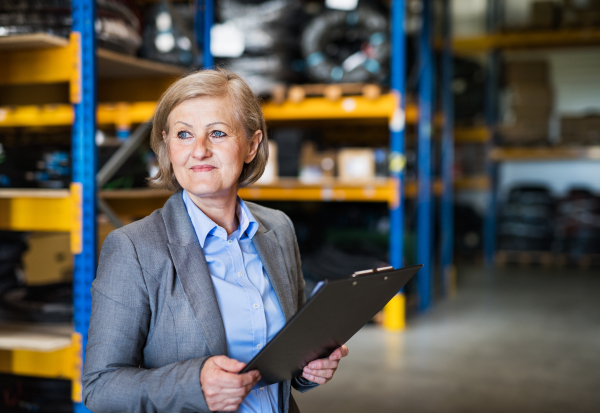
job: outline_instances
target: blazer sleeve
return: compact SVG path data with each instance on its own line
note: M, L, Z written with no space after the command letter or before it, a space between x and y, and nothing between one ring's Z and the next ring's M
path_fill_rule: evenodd
M295 260L296 264L295 272L297 277L298 287L298 298L299 308L305 304L306 300L304 291L305 289L305 282L303 276L301 265L301 259L295 231L293 224L289 217L284 213L286 219L291 228L292 234L292 241L294 245ZM300 376L293 379L291 385L299 392L303 393L315 387L319 386L319 384L308 380Z
M209 412L200 384L200 372L207 357L178 362L151 369L141 368L143 350L149 333L152 310L145 275L138 259L135 247L127 234L117 230L110 233L104 243L100 257L97 277L92 286L92 304L89 334L82 380L84 404L95 413L108 412Z

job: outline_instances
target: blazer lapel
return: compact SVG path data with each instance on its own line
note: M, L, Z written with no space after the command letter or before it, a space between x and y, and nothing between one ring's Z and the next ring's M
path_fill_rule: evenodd
M214 288L203 252L199 244L182 198L182 189L172 195L166 203L162 210L162 214L169 240L168 247L180 281L197 323L212 354L217 355L227 355L227 344L225 330Z
M285 259L278 239L274 230L266 231L265 227L259 221L259 228L252 239L255 247L261 260L270 282L276 294L286 320L287 321L294 315L295 311L293 307L292 295L289 280L288 271L284 261Z

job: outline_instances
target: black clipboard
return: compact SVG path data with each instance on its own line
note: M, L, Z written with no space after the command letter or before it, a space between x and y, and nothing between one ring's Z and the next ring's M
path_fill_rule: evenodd
M304 367L313 360L328 357L336 348L345 343L388 303L420 269L423 265L417 265L396 270L390 267L359 271L348 278L326 280L305 304L245 367L240 374L258 369L262 377L260 384L268 385L291 379L301 375Z

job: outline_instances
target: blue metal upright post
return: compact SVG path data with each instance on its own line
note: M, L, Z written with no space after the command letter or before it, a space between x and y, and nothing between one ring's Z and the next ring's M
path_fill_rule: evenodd
M405 90L406 54L405 49L406 41L404 25L405 17L405 0L392 0L391 11L391 88L396 100L396 107L389 125L390 133L390 143L389 166L390 176L394 183L395 193L394 200L389 204L390 224L389 247L389 257L390 265L397 269L403 266L404 230L404 170L406 162L405 153L405 113L406 105ZM396 330L404 328L405 322L405 301L403 292L400 292L386 307L384 314L384 326L389 329Z
M72 2L73 30L72 39L77 46L77 59L78 65L77 74L72 84L71 99L74 106L75 119L72 130L72 184L71 189L77 216L75 228L72 232L72 247L74 254L73 288L75 339L79 342L81 362L79 368L79 374L84 363L91 309L91 284L95 276L97 260L96 193L96 180L97 162L95 138L96 128L96 59L95 48L96 44L94 27L95 17L95 0L80 0ZM89 412L81 402L81 389L80 380L74 380L73 384L74 412Z
M454 148L454 112L452 86L453 70L452 31L451 0L443 0L443 38L444 44L442 54L442 110L444 117L442 136L442 161L441 168L443 187L440 216L441 230L441 295L445 297L454 285L450 285L454 273L453 258L453 187L454 183L453 176Z
M496 218L497 193L496 189L497 173L497 164L488 157L486 159L486 171L488 178L490 187L487 194L486 209L484 219L484 236L483 243L485 263L489 266L493 264L494 260L496 239ZM496 140L496 127L498 112L498 101L499 95L498 86L498 82L500 62L500 53L498 49L494 49L488 54L486 76L486 120L487 126L490 131L491 138L486 144L486 153L489 154L493 148ZM488 10L487 21L488 31L492 33L498 30L499 23L499 19L501 12L501 3L497 0L488 0L487 6Z
M195 0L194 3L195 14L194 23L194 27L197 40L201 48L203 56L203 67L206 69L210 69L214 67L214 62L210 47L211 42L210 33L214 20L214 0Z
M404 28L405 0L392 0L392 13L391 42L392 48L391 57L391 88L397 100L397 107L390 123L390 160L389 167L391 177L394 181L397 192L396 201L390 208L390 263L395 269L403 266L404 207L403 197L404 187L405 149L405 110L406 106L405 89L405 74L406 58L405 47L406 41Z
M425 265L417 275L417 286L419 297L419 310L423 311L429 308L431 303L432 287L431 281L433 270L432 238L433 234L432 211L432 187L431 170L433 106L433 77L434 69L431 36L432 0L423 0L421 32L419 38L419 107L417 169L418 185L417 214L417 263Z

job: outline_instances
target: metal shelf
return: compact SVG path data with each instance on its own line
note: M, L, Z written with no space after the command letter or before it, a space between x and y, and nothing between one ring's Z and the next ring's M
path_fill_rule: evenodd
M6 107L0 107L0 127L20 127L43 126L68 126L73 124L74 118L74 113L72 105L66 104L58 105L28 106ZM97 107L97 125L103 125L113 124L119 126L125 126L129 127L132 124L146 122L152 118L156 103L152 101L150 102L139 102L129 103L121 102L113 104L99 104Z
M255 184L249 187L240 189L238 193L242 199L253 201L288 201L385 202L392 204L397 201L397 192L393 179L381 178L363 182L343 182L336 179L329 179L313 183L305 183L296 178L280 178L271 184ZM73 216L76 205L76 201L69 190L25 189L0 189L0 229L26 231L56 231L69 232L73 231L74 220ZM173 194L170 190L141 189L107 190L100 191L100 195L117 214L125 216L145 216L162 207L167 199ZM454 190L483 190L488 188L489 182L486 176L456 178L454 185ZM411 181L406 183L404 197L413 198L417 195L417 182ZM439 197L443 191L442 182L438 180L433 183L433 193Z
M393 202L396 196L393 184L391 180L384 178L363 182L349 183L340 181L335 179L327 180L317 183L305 183L295 178L281 178L272 184L256 185L239 190L240 198L251 200L279 200L302 201L349 201L372 202Z
M311 120L328 119L346 119L350 118L355 119L359 118L364 119L382 118L389 119L391 118L396 107L396 102L394 97L390 93L373 100L358 96L345 97L336 101L332 101L323 97L309 97L297 103L287 101L281 104L272 103L268 103L263 106L263 113L267 121Z
M454 137L455 143L485 143L490 140L491 134L488 128L484 126L485 127L456 127L454 130Z
M0 66L0 84L56 83L73 81L77 76L77 37L73 36L70 40L43 33L0 37L0 55L4 63ZM97 49L98 77L102 79L123 78L134 79L148 77L170 76L175 77L184 74L186 69L181 67L155 62L102 49Z
M578 46L600 45L600 29L596 28L591 28L587 29L550 31L520 32L462 38L458 38L453 41L453 46L456 52L485 52L492 49L515 49L544 48Z
M377 100L371 100L361 97L350 97L333 102L325 98L309 98L312 102L297 104L289 102L281 105L268 102L262 109L267 121L315 120L342 119L389 119L393 114L395 104L391 95L385 95ZM47 105L7 106L0 108L0 127L57 126L67 126L73 123L74 117L72 105L66 104ZM101 103L97 105L97 124L102 125L110 124L121 125L127 125L149 121L153 115L157 102L152 101ZM484 127L464 127L455 129L455 140L459 143L485 143L489 137L489 130ZM415 124L418 119L418 108L412 105L407 107L406 114L406 123ZM343 108L345 99L352 99L357 105L353 111L348 111ZM439 125L442 120L440 115L436 121Z
M76 378L76 356L79 350L78 342L73 339L73 326L69 324L44 325L29 323L1 323L0 328L0 372L7 374L16 374L21 375L72 380Z
M490 189L490 183L489 178L485 175L480 176L467 176L455 178L454 183L454 187L455 191L484 191Z
M69 190L23 189L0 189L0 229L22 231L71 231L74 225L75 219L74 215L75 207L74 201Z
M22 35L4 36L0 37L0 52L13 51L21 51L35 49L42 49L60 47L66 47L69 43L68 39L41 32L40 33L26 34Z
M497 161L535 161L558 160L600 160L600 146L590 146L586 147L497 147L492 150L490 155L492 160Z

